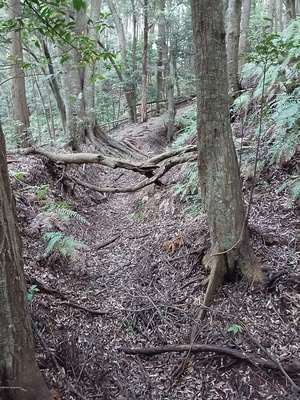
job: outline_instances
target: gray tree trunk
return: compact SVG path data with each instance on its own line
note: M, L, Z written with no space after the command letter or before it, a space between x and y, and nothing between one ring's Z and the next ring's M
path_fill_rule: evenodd
M1 125L0 126L0 245L0 330L0 400L48 400L52 398L41 375L36 362L30 316L26 296L26 287L21 250L21 239L17 224L14 200L10 186L6 160L6 154L4 137Z

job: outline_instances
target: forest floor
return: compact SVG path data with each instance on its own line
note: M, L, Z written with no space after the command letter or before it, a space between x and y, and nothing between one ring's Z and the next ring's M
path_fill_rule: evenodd
M292 161L284 166L267 167L262 170L255 190L249 225L253 246L266 277L265 283L257 285L242 280L226 284L218 290L197 335L196 343L238 351L245 356L243 360L211 351L192 354L176 352L168 352L151 356L125 354L124 348L188 344L190 335L205 289L202 282L208 273L201 264L202 251L209 243L206 218L199 210L199 204L186 201L175 194L174 185L183 182L186 166L176 166L162 178L163 186L152 185L134 193L104 195L60 179L62 171L43 157L8 155L9 167L16 197L19 222L23 241L23 250L26 276L29 284L44 283L29 305L35 326L36 349L39 365L55 400L89 399L110 400L187 400L194 399L267 400L298 399L300 395L280 369L281 365L297 361L299 367L300 313L300 227L299 206L290 203L287 191L277 192L278 188L299 164ZM167 145L164 135L163 117L149 119L147 123L124 126L112 135L117 139L128 139L145 154L156 154L164 152ZM141 179L139 175L130 171L114 170L97 165L68 166L68 174L100 186L128 187ZM42 234L55 231L70 235L87 246L78 251L70 261L55 253L46 254ZM64 213L65 222L56 207L58 201L68 204L77 214ZM275 362L277 370L269 369L258 364L252 357ZM251 178L244 179L244 195L248 198ZM297 373L290 373L290 379L300 386L299 369ZM181 114L194 105L188 104L177 111ZM232 127L238 137L239 122ZM16 171L25 171L22 180ZM81 221L85 217L90 224ZM51 184L49 191L44 185Z

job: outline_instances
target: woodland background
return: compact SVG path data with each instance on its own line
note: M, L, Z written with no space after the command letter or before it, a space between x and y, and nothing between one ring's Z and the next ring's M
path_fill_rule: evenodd
M196 156L197 130L197 78L195 64L197 53L193 38L190 3L186 1L162 0L101 1L59 0L44 2L38 0L0 1L0 57L0 114L7 147L9 174L17 207L27 284L26 293L33 323L39 367L54 399L174 399L203 398L270 399L297 398L299 375L299 222L300 179L299 168L299 104L300 0L224 1L229 92L228 111L242 182L242 191L249 211L247 215L251 242L265 278L258 286L243 279L227 283L216 295L206 318L191 343L207 346L192 351L204 351L203 356L190 356L190 349L179 346L188 342L191 329L199 320L196 316L203 297L203 286L207 273L203 256L210 244L208 222L199 190ZM154 357L130 356L125 353L142 352L141 347L151 347ZM94 158L78 159L72 167L65 163L67 158L87 153ZM0 373L3 399L14 398ZM208 107L213 120L215 109L212 102Z

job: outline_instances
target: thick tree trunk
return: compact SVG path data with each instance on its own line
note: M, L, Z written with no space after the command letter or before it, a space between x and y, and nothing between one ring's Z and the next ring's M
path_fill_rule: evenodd
M242 0L230 0L229 3L227 13L228 20L227 25L226 37L227 55L227 68L229 87L229 93L232 103L237 96L239 90L238 79L238 72L239 50L240 25L241 19L241 10Z
M19 22L22 16L21 4L19 0L9 0L8 4L10 17L16 24L14 28L11 32L11 42L10 49L13 62L12 69L12 86L13 118L16 123L16 132L20 140L20 145L24 147L28 146L28 141L30 140L31 136L28 131L30 125L29 118L29 111L27 106L25 84L25 75L22 67L23 59L23 55L20 22Z
M36 362L29 310L26 297L26 289L21 250L21 241L16 220L16 212L12 193L9 182L6 160L4 136L0 124L0 245L0 319L1 323L0 330L0 400L48 400L52 398L41 376Z
M259 267L249 242L243 202L241 182L235 149L232 137L230 123L228 116L228 88L223 3L218 0L191 0L193 29L196 52L196 84L198 99L198 117L197 122L198 128L198 148L199 180L202 196L207 214L211 241L211 252L207 260L211 273L209 283L204 301L204 306L209 303L216 288L225 279L235 279L238 270L244 276L250 279L257 280L261 278Z

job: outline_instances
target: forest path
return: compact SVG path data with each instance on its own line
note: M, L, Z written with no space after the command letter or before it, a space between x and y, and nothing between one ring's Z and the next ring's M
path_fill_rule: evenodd
M201 251L208 241L205 217L202 213L185 213L185 207L197 205L191 201L187 203L174 194L173 185L182 181L185 166L176 167L163 177L164 187L150 186L138 192L104 196L81 187L62 184L49 175L53 168L40 157L29 157L10 164L10 168L28 171L27 183L35 186L53 182L53 189L49 194L54 201L64 201L90 222L89 226L74 218L62 228L65 233L73 236L87 245L71 263L44 255L45 244L41 240L42 232L54 230L53 221L48 223L44 217L36 229L42 205L26 190L16 199L24 246L25 269L28 276L33 277L65 294L66 299L40 292L30 305L33 317L42 333L50 351L67 373L67 378L85 398L135 400L244 399L273 399L294 398L290 386L280 375L223 357L209 354L198 356L188 365L179 379L174 379L172 374L185 358L183 354L169 353L149 358L125 355L120 349L132 346L156 346L187 343L204 290L201 283L207 274L200 263ZM198 343L226 346L257 355L257 345L243 333L234 334L227 331L234 324L244 324L254 337L278 357L298 357L299 291L300 224L297 209L287 206L287 196L275 194L278 182L285 179L286 172L279 168L265 170L255 195L250 227L255 251L268 275L286 271L271 288L255 287L243 281L228 284L219 290L197 339ZM167 144L163 135L164 118L152 118L146 123L125 126L113 135L118 140L125 138L146 153L161 153ZM69 172L91 183L108 186L128 186L142 178L130 171L108 170L101 166L88 165L71 167ZM38 361L50 387L56 389L63 400L80 399L65 382L57 381L58 372L50 355L37 339ZM98 315L74 307L71 302L93 310L100 310L106 313ZM180 108L179 113L185 112L190 106ZM62 225L55 221L56 230Z

